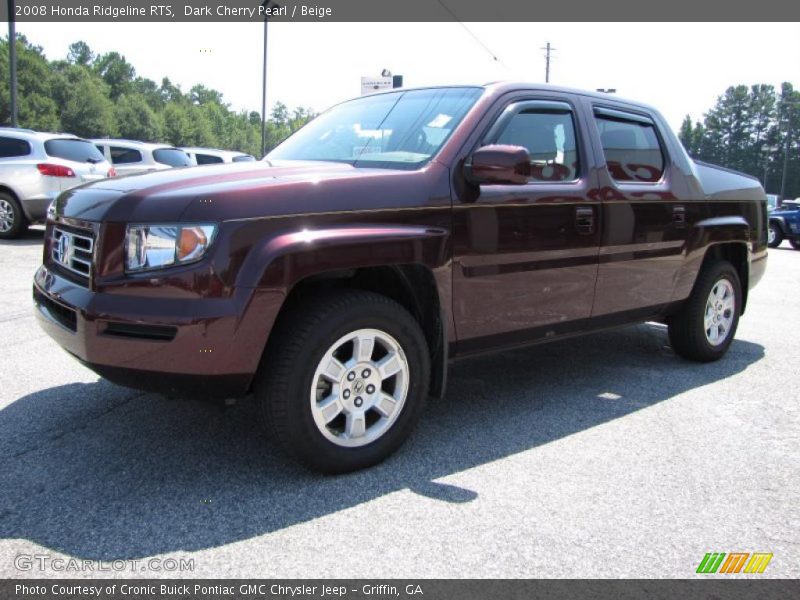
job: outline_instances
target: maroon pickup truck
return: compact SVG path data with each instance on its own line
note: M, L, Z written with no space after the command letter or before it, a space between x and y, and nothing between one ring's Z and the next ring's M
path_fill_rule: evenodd
M267 427L290 453L318 471L343 472L375 464L399 447L417 421L427 397L444 394L448 361L464 356L650 320L667 323L672 348L684 358L701 361L719 360L731 344L749 292L765 271L767 252L766 197L758 181L743 174L691 161L657 110L615 97L547 86L505 83L476 87L443 87L392 91L344 102L318 117L259 162L197 167L112 179L64 192L56 201L47 223L43 264L34 277L33 297L41 326L67 351L103 377L124 385L169 393L234 397L253 392Z

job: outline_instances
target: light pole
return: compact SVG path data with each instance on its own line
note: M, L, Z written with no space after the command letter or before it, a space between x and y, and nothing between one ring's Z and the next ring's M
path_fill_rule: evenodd
M261 4L264 9L263 51L262 86L262 100L261 123L261 156L263 157L266 152L266 108L267 104L266 100L267 88L267 68L268 46L268 29L269 13L271 9L279 8L281 6L271 0L264 0Z
M17 91L17 75L16 71L17 67L16 48L15 11L15 4L14 0L8 0L7 4L8 8L8 29L9 33L8 38L9 46L10 108L10 118L12 127L18 127Z

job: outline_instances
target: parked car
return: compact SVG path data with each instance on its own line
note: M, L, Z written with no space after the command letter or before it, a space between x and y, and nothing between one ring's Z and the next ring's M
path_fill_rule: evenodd
M0 239L15 238L22 234L30 224L44 221L48 207L60 192L81 184L102 179L115 174L113 169L91 143L71 134L38 132L28 129L1 127L0 132Z
M769 213L769 222L768 245L773 248L777 247L782 243L784 239L788 239L794 249L800 250L800 198L793 201L785 200L780 207Z
M266 425L287 452L321 472L345 472L375 464L399 447L421 415L426 397L443 395L449 360L650 320L665 322L676 354L695 361L720 360L732 342L750 290L763 276L767 258L766 197L756 178L691 160L661 115L651 107L612 96L543 85L493 84L485 86L394 90L349 101L329 109L258 162L162 172L82 188L61 194L48 226L43 263L34 278L34 299L40 324L65 349L102 376L123 385L172 393L234 397L253 391ZM89 266L71 263L73 248Z
M94 139L92 141L108 160L113 164L119 175L129 175L169 169L176 167L192 166L192 162L186 153L178 148L165 144L147 143L133 140L111 139Z
M253 156L242 152L213 149L209 148L184 147L180 149L186 152L193 164L200 165L239 162L251 162L257 160Z

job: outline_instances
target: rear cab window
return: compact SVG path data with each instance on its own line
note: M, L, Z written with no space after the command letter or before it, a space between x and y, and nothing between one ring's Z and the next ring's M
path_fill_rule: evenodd
M153 151L153 157L156 162L174 167L191 166L191 161L188 155L184 152L176 148L160 148Z
M232 161L235 162L252 162L256 160L252 155L238 155L233 157Z
M645 116L620 110L594 107L595 119L609 174L618 183L657 183L663 178L665 166L665 154L653 120Z
M10 158L27 156L31 154L31 145L25 140L7 137L0 137L0 158Z
M96 163L103 162L105 158L95 145L88 141L79 139L64 138L62 139L51 139L44 142L45 153L49 156L81 163Z

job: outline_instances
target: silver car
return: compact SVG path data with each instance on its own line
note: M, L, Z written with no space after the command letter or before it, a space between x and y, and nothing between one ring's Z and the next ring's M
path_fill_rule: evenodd
M32 130L0 127L0 239L8 239L20 236L31 223L40 222L45 219L48 207L58 194L80 184L114 176L114 170L92 143L71 134L36 132Z
M183 147L180 149L187 153L187 154L194 165L214 164L238 162L248 162L257 160L251 155L237 151L233 151L194 147Z
M166 144L149 143L131 140L117 139L93 139L92 141L103 154L106 159L110 161L120 176L135 174L192 165L191 161L186 153L179 149Z

